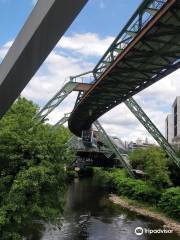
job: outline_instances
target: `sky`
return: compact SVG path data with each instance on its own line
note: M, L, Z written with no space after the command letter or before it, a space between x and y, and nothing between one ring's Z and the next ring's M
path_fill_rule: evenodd
M42 106L62 87L64 82L71 76L93 69L103 54L107 49L129 19L142 0L89 0L89 1L69 28L65 34L60 40L48 57L21 94L23 96ZM180 85L178 82L180 78L180 71L178 70L134 96L138 103L163 134L165 130L165 118L171 111L171 106L175 98L180 93ZM36 3L36 0L0 0L0 62L2 61L32 10ZM100 121L105 129L109 134L120 138L127 141L134 141L138 138L143 139L147 136L150 142L154 142L153 139L126 106L122 103L101 117ZM76 93L72 93L62 104L49 115L49 120L52 124L57 122L64 114L72 111L75 101Z

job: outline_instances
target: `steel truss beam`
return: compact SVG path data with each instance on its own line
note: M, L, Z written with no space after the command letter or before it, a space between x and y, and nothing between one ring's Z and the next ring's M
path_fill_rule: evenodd
M121 154L121 153L118 148L113 142L108 135L98 120L97 120L92 124L94 124L98 131L98 133L100 137L101 138L103 143L105 143L108 147L115 155L120 161L122 164L124 168L126 168L130 176L134 178L135 176L130 165L125 161Z
M180 160L177 156L174 150L161 133L156 127L146 114L134 99L132 97L128 99L125 102L126 105L129 109L134 115L142 124L162 148L174 163L180 168Z
M68 113L64 114L64 116L53 126L56 127L60 126L67 122L69 117L70 113Z
M78 75L76 76L70 77L70 80L66 83L65 84L47 103L36 115L35 118L36 118L40 121L43 121L55 108L59 106L59 105L72 91L85 92L90 88L91 84L79 82L76 80L83 76L91 73L90 71Z
M78 83L74 82L72 82L71 80L65 84L50 100L37 114L35 117L36 118L40 120L38 121L43 121L60 103L74 90Z
M177 26L179 26L179 21L174 16L172 12L173 8L180 16L180 9L179 0L168 0L161 3L161 7L157 1L151 0L148 1L144 0L142 4L138 9L133 19L129 21L134 23L137 21L141 22L139 17L139 13L142 12L145 14L142 19L144 24L137 32L138 24L132 29L126 26L115 41L111 45L94 70L93 69L95 78L94 84L87 93L83 95L79 102L74 109L68 121L68 125L70 129L75 135L80 136L82 131L90 128L91 124L103 114L130 97L144 89L179 68L180 62L180 54L179 49L180 35ZM158 6L156 13L148 19L147 9L151 8L154 13L154 5ZM161 37L154 37L155 33L160 33L167 31L167 36L162 37L163 42L161 41ZM167 25L172 25L176 31L176 39L171 33L171 29L164 26ZM121 43L120 51L116 51L119 43ZM124 39L122 33L127 35ZM151 38L157 40L151 42ZM77 120L80 124L76 124Z
M136 11L125 26L109 48L96 66L93 72L94 72L95 79L99 78L102 75L112 62L114 62L118 54L116 53L119 53L123 51L127 46L137 35L144 27L153 17L165 4L167 0L162 1L154 0L145 0Z

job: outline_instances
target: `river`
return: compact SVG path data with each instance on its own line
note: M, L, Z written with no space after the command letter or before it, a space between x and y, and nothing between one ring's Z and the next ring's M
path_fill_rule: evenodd
M114 204L108 200L108 193L105 189L101 187L90 178L86 178L82 179L75 179L73 183L69 187L66 196L66 204L64 213L64 217L60 220L61 224L57 225L54 225L50 223L36 223L29 233L27 239L36 240L178 240L179 238L175 233L157 234L143 234L139 236L134 233L136 227L140 227L148 229L163 229L163 225L162 223L136 214L127 210L122 209L121 207Z

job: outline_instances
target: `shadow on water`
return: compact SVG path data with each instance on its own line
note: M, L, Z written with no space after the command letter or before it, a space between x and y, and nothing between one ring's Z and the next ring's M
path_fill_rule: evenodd
M138 227L153 229L163 229L163 224L145 217L139 216L112 203L108 199L108 194L106 190L99 186L90 177L85 179L75 179L73 183L69 187L67 192L64 216L59 225L54 225L51 223L35 223L32 228L28 230L27 239L34 240L106 240L177 240L180 238L175 234L144 234L138 237L134 232L135 228Z

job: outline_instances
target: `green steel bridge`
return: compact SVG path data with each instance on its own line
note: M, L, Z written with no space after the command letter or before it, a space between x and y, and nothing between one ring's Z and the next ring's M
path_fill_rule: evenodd
M78 76L70 77L70 81L65 84L55 95L40 111L36 117L41 121L45 119L73 90L79 92L73 111L61 119L55 126L60 125L67 121L70 130L76 137L81 137L83 132L88 132L94 124L102 141L127 170L131 176L134 176L133 170L127 161L123 157L121 152L107 134L97 119L114 107L123 102L143 125L153 137L175 164L180 168L180 160L172 147L148 117L132 96L166 76L179 68L180 64L180 0L144 0L98 63L92 71L80 74ZM83 83L80 78L88 76L92 75L88 83Z
M180 67L180 0L144 0L126 25L93 70L94 82L90 89L85 93L82 96L78 103L75 107L68 121L69 128L75 135L80 136L82 131L89 129L94 121L114 107L125 101L129 98L167 75Z

